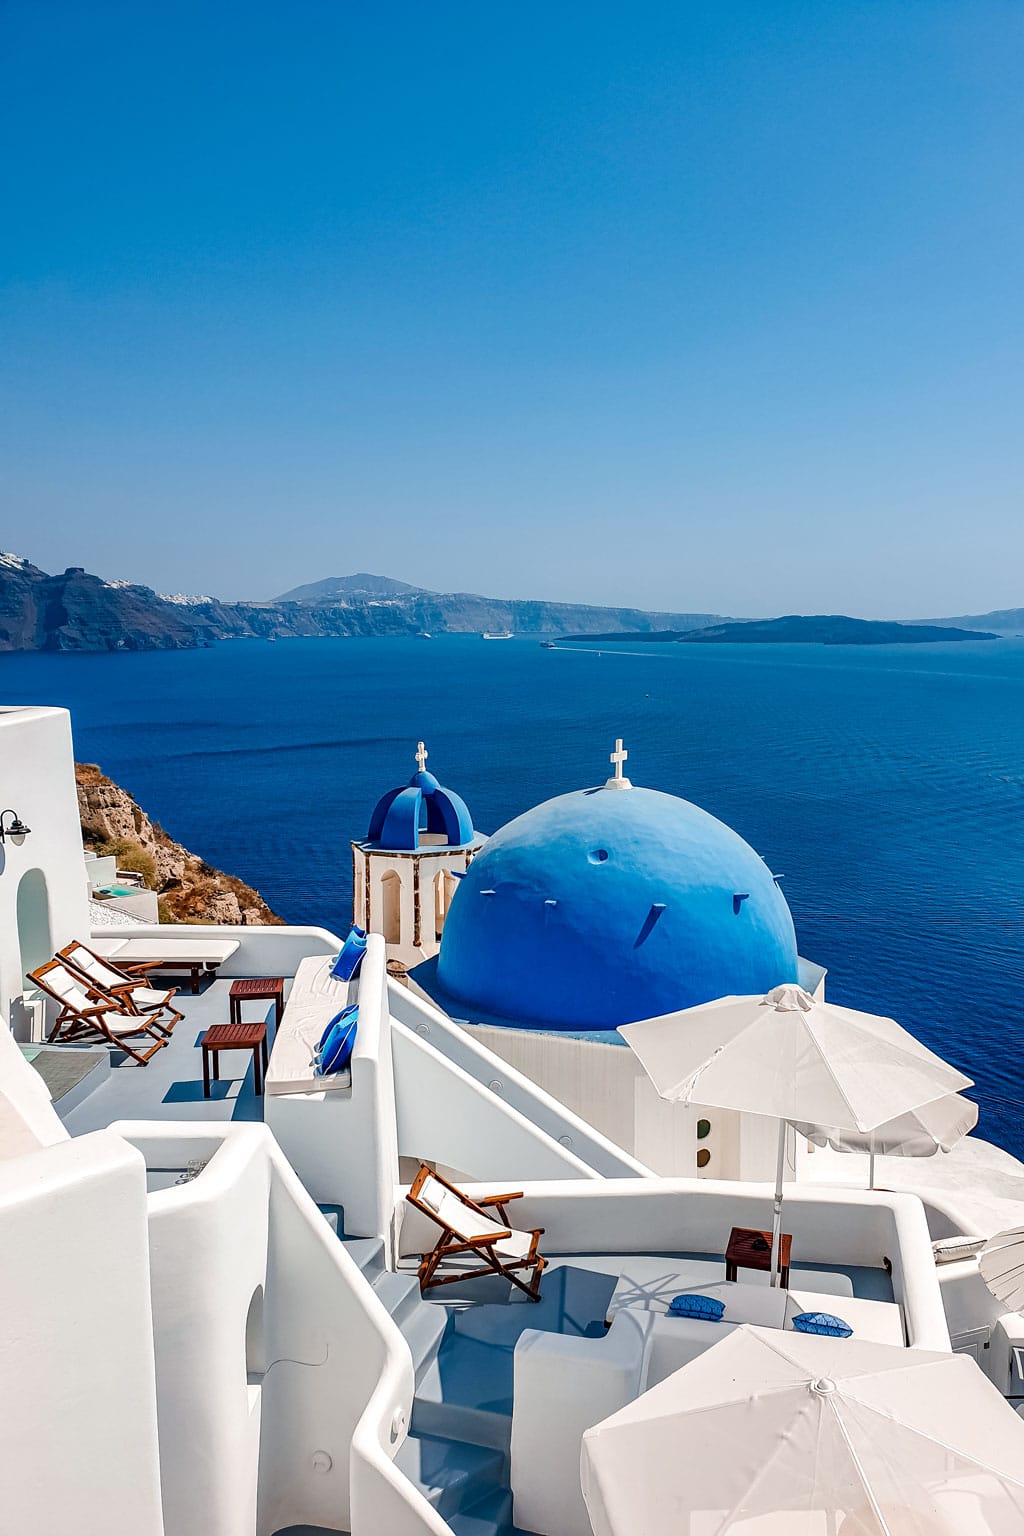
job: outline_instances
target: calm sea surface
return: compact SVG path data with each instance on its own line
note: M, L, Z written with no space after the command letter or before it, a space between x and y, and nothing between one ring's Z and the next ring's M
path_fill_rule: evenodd
M430 641L393 639L226 643L207 651L111 656L0 656L0 702L62 704L72 710L78 758L97 762L186 846L256 886L284 919L343 928L350 910L350 837L363 835L376 797L411 774L416 738L427 740L431 769L466 798L478 827L487 832L548 796L603 781L614 736L625 737L633 782L689 797L737 829L784 878L803 954L829 968L832 1000L892 1015L977 1080L982 1134L1023 1155L1022 1016L1024 989L1024 640L882 649L785 646L653 646L595 652L543 651L535 641L483 642L475 637L439 637Z

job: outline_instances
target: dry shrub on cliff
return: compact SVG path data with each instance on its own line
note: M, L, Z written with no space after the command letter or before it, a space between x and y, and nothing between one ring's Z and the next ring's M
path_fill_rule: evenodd
M102 771L97 764L76 763L75 762L75 778L78 785L85 787L92 787L112 783Z

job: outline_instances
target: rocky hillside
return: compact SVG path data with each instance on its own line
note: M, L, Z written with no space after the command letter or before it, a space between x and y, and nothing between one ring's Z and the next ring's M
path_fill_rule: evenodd
M402 635L504 631L533 635L581 631L686 629L721 620L719 615L662 613L527 600L505 600L464 593L434 593L387 578L363 574L313 583L273 602L225 602L211 596L162 595L145 586L106 581L75 566L51 576L18 555L0 554L0 651L102 651L192 648L227 639L268 639Z
M283 923L269 908L259 893L237 878L216 869L172 839L158 824L154 824L133 798L92 764L76 764L79 809L84 846L99 854L116 856L119 867L142 875L147 886L159 893L161 922L272 925Z
M0 556L0 651L39 650L60 651L171 648L185 648L197 645L196 631L183 612L171 604L161 602L151 590L141 586L109 584L79 568L69 568L61 576L52 576L16 556Z

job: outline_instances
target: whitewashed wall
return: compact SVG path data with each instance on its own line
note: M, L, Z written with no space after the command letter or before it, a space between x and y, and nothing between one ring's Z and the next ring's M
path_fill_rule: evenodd
M291 1169L270 1133L263 1126L122 1122L111 1128L142 1152L151 1167L172 1167L209 1159L197 1178L149 1197L154 1331L166 1536L264 1536L294 1526L351 1530L354 1536L439 1536L447 1529L392 1461L408 1430L413 1390L412 1358L404 1338Z
M145 1168L142 1158L115 1135L106 1131L69 1140L0 1164L0 1530L13 1536L163 1536L149 1267Z
M392 979L388 984L389 1008L393 1022L409 1031L486 1090L485 1103L498 1106L499 1113L509 1110L530 1128L535 1128L586 1164L593 1172L607 1177L644 1176L653 1170L629 1155L517 1069L487 1048L474 1032L456 1024L420 994ZM410 1083L403 1082L402 1104L415 1089L415 1068ZM471 1133L478 1144L487 1137L486 1127L476 1124ZM406 1125L400 1115L400 1134L405 1152ZM451 1159L450 1166L463 1168L477 1166ZM515 1175L516 1169L505 1167L502 1176ZM418 1113L422 1107L418 1102L409 1111ZM519 1171L521 1177L530 1177L525 1168Z
M19 1002L24 992L32 990L23 973L50 958L54 950L76 937L84 938L89 930L87 894L75 781L70 716L66 710L36 707L0 709L0 810L12 808L31 830L25 838L0 843L0 1021L10 1023L19 1037L27 1038L28 1024Z

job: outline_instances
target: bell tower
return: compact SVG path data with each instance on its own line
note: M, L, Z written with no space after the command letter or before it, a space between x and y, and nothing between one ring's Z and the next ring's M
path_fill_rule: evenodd
M474 830L467 804L453 791L444 787L426 767L429 752L421 739L415 751L416 770L408 784L389 791L376 803L365 839L352 842L353 872L353 921L367 930L384 935L391 972L402 973L438 952L448 910L459 880L486 839Z

